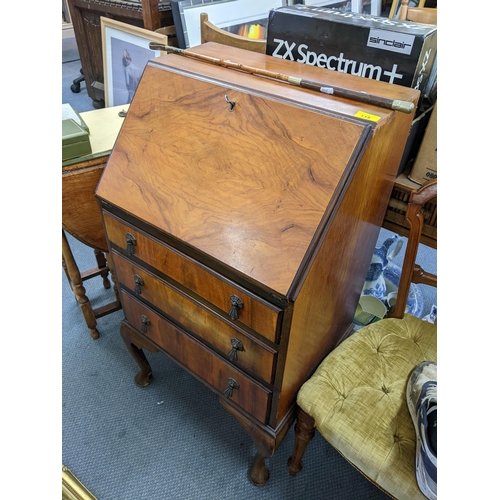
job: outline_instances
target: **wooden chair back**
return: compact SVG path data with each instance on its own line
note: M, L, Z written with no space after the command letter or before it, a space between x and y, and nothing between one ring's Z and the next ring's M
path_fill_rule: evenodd
M208 14L202 12L200 15L201 39L201 43L214 42L238 48L265 54L266 50L266 40L257 40L244 37L228 32L217 27L208 20Z
M411 21L419 23L430 24L437 24L437 8L415 7L409 7L408 4L409 0L402 0L402 2L399 19Z
M423 205L432 199L437 197L437 181L432 181L410 195L406 217L407 222L410 224L410 233L402 271L398 293L398 299L395 306L389 313L390 317L402 318L405 310L407 297L410 289L411 282L437 286L437 276L426 272L415 262L424 221L423 212ZM407 20L420 23L429 24L437 24L437 8L416 7L412 8L408 7L409 0L402 0L400 15L400 20Z
M437 197L437 180L433 180L411 193L408 201L408 205L406 213L406 220L409 224L410 230L405 254L403 264L396 303L393 309L388 313L388 317L401 318L404 316L406 305L411 283L420 283L432 286L437 287L437 275L426 272L421 266L416 263L418 248L423 227L425 211L424 207L427 202Z

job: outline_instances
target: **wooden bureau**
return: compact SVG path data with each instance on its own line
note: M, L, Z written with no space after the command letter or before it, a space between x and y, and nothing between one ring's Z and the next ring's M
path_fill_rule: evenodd
M140 386L148 385L153 374L143 350L164 352L214 391L222 404L251 436L257 451L249 476L255 484L264 484L269 476L264 460L273 455L295 418L295 394L326 354L351 332L351 323L395 178L413 115L339 98L174 54L149 61L96 191L125 314L120 334L140 368L134 380ZM416 103L420 92L211 43L190 49L199 53L281 73Z

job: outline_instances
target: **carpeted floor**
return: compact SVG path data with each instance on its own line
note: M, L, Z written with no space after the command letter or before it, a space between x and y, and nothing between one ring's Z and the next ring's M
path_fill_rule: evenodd
M293 446L293 432L289 432L276 454L268 463L271 478L264 487L255 487L248 481L247 472L255 453L252 441L233 418L219 405L217 397L189 374L163 355L147 355L153 370L153 381L147 388L138 388L133 381L137 366L126 349L119 335L119 325L124 313L119 311L98 320L99 339L92 341L80 310L63 271L62 285L62 461L99 500L162 500L166 499L227 500L241 499L298 500L334 498L340 500L388 499L386 495L348 464L317 434L308 448L304 460L304 470L295 478L289 476L286 463ZM69 102L80 112L94 109L83 84L79 95L68 89L81 68L74 38L63 40L63 103ZM113 290L105 290L100 279L96 278L85 282L87 294L95 308L113 299ZM84 270L95 266L93 251L68 235L79 269ZM420 257L431 272L436 269L436 251L421 246ZM435 290L423 286L426 313L436 301ZM378 241L391 234L383 230Z

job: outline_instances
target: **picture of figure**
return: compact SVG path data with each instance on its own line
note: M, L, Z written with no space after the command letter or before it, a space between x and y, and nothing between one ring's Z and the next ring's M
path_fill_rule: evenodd
M128 91L128 99L127 104L130 103L137 87L144 68L140 69L133 63L132 59L128 50L124 49L122 58L122 62L125 75L125 81L126 87Z
M111 38L112 70L112 101L113 105L129 104L131 102L138 85L143 72L148 60L155 57L155 51L141 47L117 38Z

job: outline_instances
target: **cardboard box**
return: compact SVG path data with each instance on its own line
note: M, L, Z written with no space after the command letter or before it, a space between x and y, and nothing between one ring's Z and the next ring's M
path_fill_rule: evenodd
M270 10L266 53L275 57L292 60L333 70L414 88L422 91L425 87L435 59L437 50L437 26L349 12L326 8L303 5L294 5Z
M437 101L434 106L417 155L414 163L408 176L410 180L419 184L419 185L423 185L432 180L437 178Z
M412 164L413 164L419 151L429 120L431 116L434 106L432 106L419 114L413 120L402 157L398 171L398 175L404 172Z

